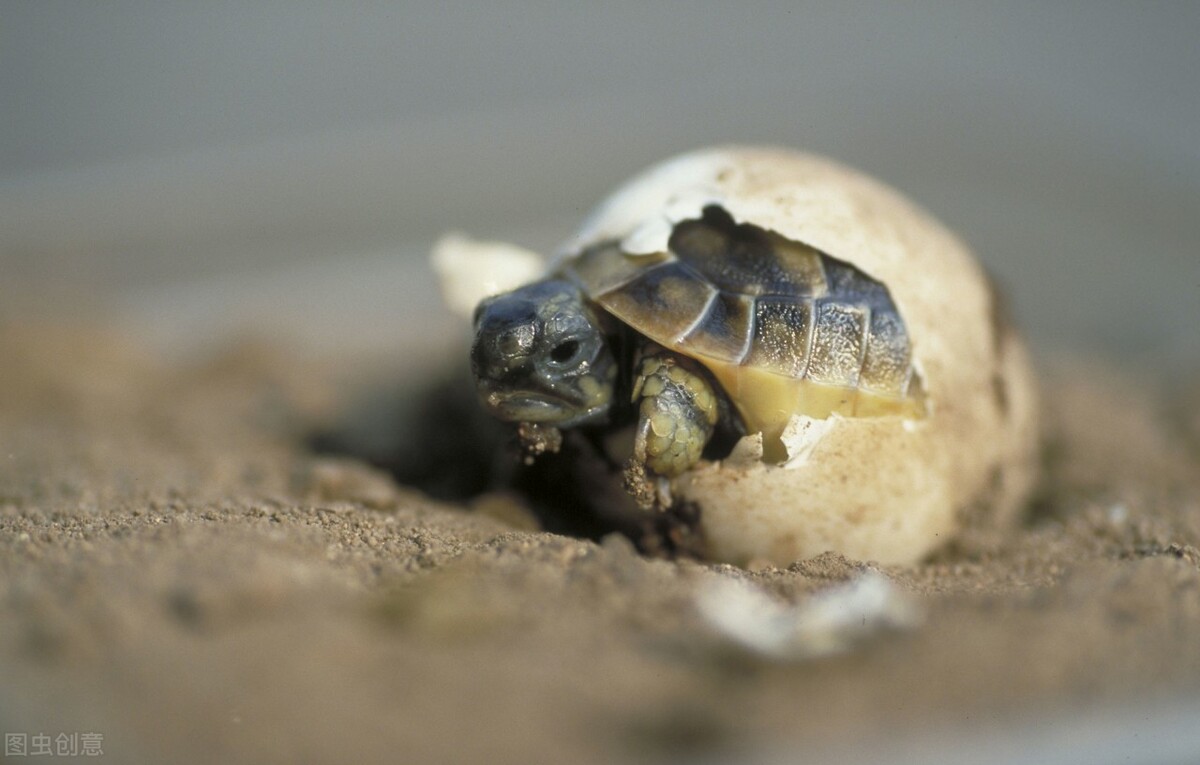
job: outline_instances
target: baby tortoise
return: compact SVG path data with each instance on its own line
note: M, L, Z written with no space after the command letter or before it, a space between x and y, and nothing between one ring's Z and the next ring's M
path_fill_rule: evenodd
M665 252L634 255L607 241L562 262L546 279L484 300L476 310L472 368L483 404L496 418L521 424L537 449L542 436L562 428L637 420L627 484L643 507L656 504L652 477L671 478L693 467L720 423L740 434L762 432L765 460L782 461L786 456L780 437L791 416L923 416L925 398L911 359L910 337L886 287L861 271L814 248L749 224L737 224L721 206L707 206L700 217L675 224ZM659 480L657 498L661 506L665 480Z

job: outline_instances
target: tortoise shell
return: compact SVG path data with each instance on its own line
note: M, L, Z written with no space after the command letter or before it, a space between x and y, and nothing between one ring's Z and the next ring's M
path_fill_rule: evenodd
M893 415L916 417L924 415L924 394L913 365L908 331L886 287L855 267L807 245L749 224L738 224L720 206L708 206L699 218L675 224L665 252L631 256L614 241L591 247L559 266L562 273L579 284L590 300L649 340L700 362L712 373L740 414L748 432L762 431L768 451L778 451L778 438L794 413L822 419L834 414L858 417Z

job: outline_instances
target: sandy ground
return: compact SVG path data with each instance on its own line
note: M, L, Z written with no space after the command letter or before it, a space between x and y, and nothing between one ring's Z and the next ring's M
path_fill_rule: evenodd
M920 567L879 569L924 609L924 623L913 630L882 633L841 655L804 661L776 660L739 650L711 629L695 607L695 593L717 578L746 578L785 603L798 603L876 566L831 554L759 571L643 558L620 536L594 542L536 531L518 507L496 500L466 506L432 501L357 460L316 455L308 437L356 406L344 382L354 370L283 357L266 346L231 347L199 364L166 363L95 329L0 324L0 730L22 734L102 732L105 757L114 762L582 762L708 758L754 761L879 750L896 762L916 737L935 742L920 762L985 762L986 749L1030 741L1031 732L1064 731L1061 752L1080 752L1098 735L1133 759L1152 760L1164 740L1145 733L1150 712L1200 700L1200 383L1164 387L1120 379L1102 365L1062 365L1046 379L1045 482L1022 527L1000 530L978 525ZM1068 724L1095 713L1117 722L1091 727Z

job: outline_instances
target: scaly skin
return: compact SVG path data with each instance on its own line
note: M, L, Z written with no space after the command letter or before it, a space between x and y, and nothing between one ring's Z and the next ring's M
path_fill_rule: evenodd
M638 403L639 421L635 440L634 459L659 476L674 477L688 470L699 460L704 447L713 433L719 415L718 398L711 386L692 361L661 351L647 353L639 360L632 398Z

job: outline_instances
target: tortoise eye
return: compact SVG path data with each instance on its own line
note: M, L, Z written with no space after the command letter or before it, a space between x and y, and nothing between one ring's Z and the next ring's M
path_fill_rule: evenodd
M558 344L551 350L550 357L551 361L558 364L563 364L571 360L577 355L580 345L578 341L573 339L564 341Z

